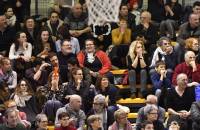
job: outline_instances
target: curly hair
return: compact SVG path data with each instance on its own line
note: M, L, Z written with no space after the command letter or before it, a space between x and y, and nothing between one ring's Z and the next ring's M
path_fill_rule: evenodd
M194 40L197 40L199 43L198 38L191 37L185 40L185 48L190 49L191 49L194 43Z
M26 84L27 86L27 91L29 95L33 95L34 93L32 88L29 82L27 82L29 81L24 78L20 80L15 90L15 94L20 96L22 93L20 85L23 80Z
M144 46L145 42L143 38L139 38L139 37L134 41L132 42L129 48L129 50L128 54L131 58L132 62L133 62L136 56L136 48L137 44L141 44L142 45L143 53L144 55L146 53L145 48Z

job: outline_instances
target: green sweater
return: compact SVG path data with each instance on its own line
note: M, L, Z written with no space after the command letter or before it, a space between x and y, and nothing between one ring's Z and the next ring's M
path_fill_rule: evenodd
M1 124L0 126L0 130L28 130L21 124L16 124L18 125L14 128L10 128L5 125L6 124Z

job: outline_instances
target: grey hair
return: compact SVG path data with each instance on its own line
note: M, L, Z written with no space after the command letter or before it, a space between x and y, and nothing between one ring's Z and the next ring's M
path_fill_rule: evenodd
M37 124L35 124L37 127L40 122L42 118L47 118L48 119L46 115L47 114L44 114L40 113L42 114L37 114L37 116L35 118L35 123Z
M186 60L188 56L188 54L194 54L194 55L196 54L192 51L187 51L186 53L185 51L184 58Z
M153 110L158 110L158 107L156 105L152 104L147 104L144 108L144 114L145 116L151 112Z
M162 46L163 42L163 40L165 40L170 42L171 41L170 38L169 38L165 36L161 37L157 42L157 46Z

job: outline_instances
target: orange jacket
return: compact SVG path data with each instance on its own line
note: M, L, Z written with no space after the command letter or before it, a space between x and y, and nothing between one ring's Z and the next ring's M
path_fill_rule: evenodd
M104 74L108 72L111 68L111 62L109 58L106 53L100 50L99 50L95 52L95 56L100 60L102 64L102 68L98 71L100 74ZM77 58L79 62L80 67L84 67L84 64L86 53L87 52L81 51L77 54Z

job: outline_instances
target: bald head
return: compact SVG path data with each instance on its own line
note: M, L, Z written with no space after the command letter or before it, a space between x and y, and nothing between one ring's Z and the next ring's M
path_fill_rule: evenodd
M75 3L72 9L73 14L76 18L77 17L81 16L82 12L82 5L79 3Z
M178 74L176 79L177 81L177 86L183 89L185 89L187 86L188 82L188 78L186 74L185 73L182 73Z
M199 20L199 15L194 13L192 13L191 15L190 13L189 19L189 23L192 28L194 28L198 27L200 23Z
M81 97L78 95L74 95L76 94L72 95L71 94L69 103L72 108L72 109L76 110L80 110L80 109L82 102Z
M147 104L157 104L157 97L155 95L151 95L151 94L147 96L146 101Z
M184 73L181 73L177 75L177 81L183 78L183 77L187 77L188 76Z
M81 97L79 95L73 94L75 95L71 95L70 98L70 102L72 102L76 100L81 100Z

